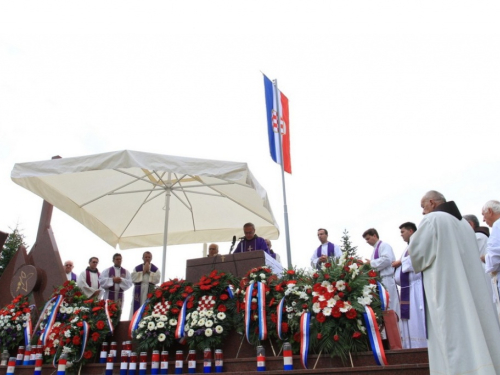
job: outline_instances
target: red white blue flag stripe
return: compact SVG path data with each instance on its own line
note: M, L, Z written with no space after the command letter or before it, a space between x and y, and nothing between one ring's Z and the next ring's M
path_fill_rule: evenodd
M89 332L89 328L88 323L84 321L83 324L83 329L81 345L80 356L77 362L79 362L82 358L85 351L88 339Z
M182 339L184 336L184 329L186 321L186 317L187 303L191 295L190 293L185 299L182 307L178 315L178 319L177 326L175 332L175 339Z
M137 328L141 319L143 313L146 306L149 301L150 300L146 300L144 304L135 312L129 326L129 337L132 338L133 333Z
M307 361L309 344L310 314L309 312L305 312L301 315L300 322L300 339L301 337L300 346L300 351L301 361L304 369L307 369Z
M46 345L46 341L48 336L49 335L55 321L59 308L63 301L63 296L59 295L57 298L47 321L42 338L42 342L44 346Z
M257 284L258 296L257 294L258 300L258 306L259 328L259 340L267 340L267 329L266 312L265 307L266 309L266 290L265 286L262 282L258 282Z
M247 287L245 294L245 317L244 315L245 323L245 329L247 341L251 344L250 339L250 331L251 311L252 295L254 284L254 282Z
M383 366L388 365L379 330L375 315L371 307L365 305L365 313L363 313L367 329L367 332L370 343L375 359L376 363Z
M114 330L114 329L110 315L109 310L109 301L108 298L105 302L105 309L107 320L111 335L113 334Z
M282 93L277 88L264 74L265 97L266 103L266 114L268 126L268 134L271 157L277 164L283 164L283 170L291 174L290 140L290 136L288 98ZM283 152L280 149L280 135ZM280 119L278 119L278 111L280 115Z
M278 337L282 340L283 340L282 335L282 319L285 297L283 297L277 306L277 331Z
M380 282L377 282L380 300L381 302L381 307L382 311L384 311L388 309L389 305L389 294L388 292Z

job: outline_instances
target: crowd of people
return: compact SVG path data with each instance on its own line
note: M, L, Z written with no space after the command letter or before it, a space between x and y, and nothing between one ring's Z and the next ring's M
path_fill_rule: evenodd
M379 272L382 282L389 294L389 308L399 316L399 328L403 349L428 347L430 369L432 373L455 374L500 374L500 313L499 282L497 274L500 270L500 201L487 201L482 210L483 220L492 229L480 226L477 217L470 215L462 216L454 201L447 202L444 196L436 191L428 191L420 201L424 217L418 228L413 222L405 222L398 227L407 247L397 261L391 246L380 239L379 234L375 228L367 229L362 235L366 242L373 247L373 254L364 261ZM121 266L121 254L113 255L113 266L99 274L97 270L98 258L92 257L89 261L89 266L78 277L72 272L73 263L69 260L64 264L68 280L75 280L88 298L101 296L123 302L123 292L134 286L134 295L131 316L146 299L147 294L160 280L161 272L152 262L152 254L146 251L143 255L143 262L130 273ZM255 226L251 223L246 223L243 228L244 234L234 252L264 251L276 259L278 255L271 249L271 242L255 235ZM318 269L330 258L340 257L342 253L341 247L328 241L328 231L321 227L317 233L320 245L311 255L311 266ZM208 257L218 256L218 244L210 244Z

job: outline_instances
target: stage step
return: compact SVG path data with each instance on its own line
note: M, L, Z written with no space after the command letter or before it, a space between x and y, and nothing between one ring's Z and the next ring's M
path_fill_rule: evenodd
M299 356L294 356L294 370L288 371L283 371L283 357L266 357L266 372L256 372L256 358L228 358L224 360L224 373L228 375L286 374L290 375L307 373L314 374L324 374L347 373L352 375L373 373L377 374L404 375L429 375L427 349L413 349L411 350L385 351L389 366L384 367L376 365L372 352L361 353L352 357L352 367L350 359L344 365L340 359L321 356L317 362L317 355L309 355L308 360L308 370L303 370ZM106 364L91 364L84 367L81 371L80 375L104 375ZM32 375L34 371L34 366L18 366L15 370L15 375ZM50 375L55 373L54 366L44 365L41 375ZM197 360L197 374L203 373L203 361ZM169 374L174 374L174 361L169 361ZM115 363L113 374L120 375L119 363ZM6 367L1 367L0 375L6 374ZM188 373L187 362L183 369L184 375ZM150 364L148 364L147 374L151 373ZM67 373L71 373L68 368Z

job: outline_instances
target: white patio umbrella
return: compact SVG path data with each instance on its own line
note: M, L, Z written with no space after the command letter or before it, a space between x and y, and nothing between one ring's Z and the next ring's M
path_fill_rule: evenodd
M163 245L162 270L165 270L167 245L228 241L241 232L242 225L247 222L254 223L260 236L272 239L278 238L279 230L265 191L251 173L246 163L188 158L125 150L94 155L15 164L11 176L13 181L41 197L82 224L113 247L117 245L122 249L159 246Z

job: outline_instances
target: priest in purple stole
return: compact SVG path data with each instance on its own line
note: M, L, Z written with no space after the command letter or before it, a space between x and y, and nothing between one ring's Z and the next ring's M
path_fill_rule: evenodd
M409 256L407 247L403 253L400 260L393 262L392 265L395 269L394 277L397 285L400 285L400 308L401 312L400 321L400 328L401 332L403 349L411 349L427 347L427 339L425 329L425 308L422 279L421 273L415 273ZM417 229L415 224L410 222L405 222L399 227L403 240L409 244L410 238Z
M318 231L318 239L320 240L321 244L314 252L311 258L311 267L319 269L323 263L327 262L328 258L337 258L341 257L342 253L340 246L332 243L328 241L328 230L321 228Z
M142 259L144 263L136 266L132 272L132 281L134 285L132 307L130 316L132 317L135 311L139 309L142 304L146 301L148 293L154 291L155 285L159 283L161 279L161 272L155 265L151 263L152 259L152 254L148 251L144 252Z
M275 259L276 255L273 253L271 254L269 250L266 242L264 238L258 237L255 233L255 228L254 224L250 223L246 223L243 228L245 236L241 239L233 253L239 253L258 250L263 251L267 253Z
M102 292L102 288L100 287L99 278L100 274L97 268L99 261L97 257L91 257L89 260L89 266L82 272L80 274L77 279L77 285L80 287L87 298L99 298Z
M104 290L104 299L108 299L116 301L122 307L124 296L124 291L125 291L132 287L132 280L129 271L121 267L122 257L119 253L113 254L113 266L103 271L100 276L99 279L101 286Z
M64 266L67 280L76 282L77 280L77 275L73 272L72 271L74 267L73 262L69 260L64 263Z

